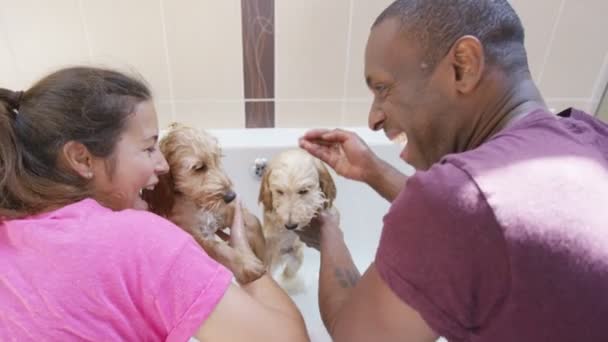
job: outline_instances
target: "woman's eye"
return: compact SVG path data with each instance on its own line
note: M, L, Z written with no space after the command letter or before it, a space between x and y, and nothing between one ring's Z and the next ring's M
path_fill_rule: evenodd
M307 189L303 189L299 191L298 194L300 195L304 195L308 193L310 191Z
M157 148L156 150L156 146L154 146L147 148L145 151L149 154L154 154L152 153L156 152Z

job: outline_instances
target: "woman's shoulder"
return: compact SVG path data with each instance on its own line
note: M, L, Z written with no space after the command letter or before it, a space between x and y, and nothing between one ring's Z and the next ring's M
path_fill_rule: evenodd
M88 241L91 245L99 244L125 247L132 251L153 252L160 249L177 249L188 243L193 243L192 237L167 219L146 211L129 209L120 211L114 211L103 206L93 199L87 199L67 206L47 215L46 219L50 219L65 227L75 226L84 241Z

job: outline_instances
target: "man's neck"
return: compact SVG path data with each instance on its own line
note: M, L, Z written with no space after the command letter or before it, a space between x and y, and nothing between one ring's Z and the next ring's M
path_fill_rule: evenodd
M485 101L477 102L480 104L475 114L472 118L472 128L462 140L458 142L458 146L459 150L464 151L473 149L479 146L504 128L510 123L519 119L536 110L542 109L547 110L547 108L538 89L532 80L528 77L523 77L517 80L510 80L499 73L493 73L488 76L494 79L485 81L490 85L480 85L487 88L488 94Z

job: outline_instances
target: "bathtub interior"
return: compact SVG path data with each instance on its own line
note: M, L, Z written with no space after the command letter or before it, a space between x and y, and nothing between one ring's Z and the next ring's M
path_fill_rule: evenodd
M224 154L223 164L226 171L234 182L235 190L241 198L245 206L262 220L262 212L257 200L261 180L254 176L252 169L256 159L263 158L269 160L277 153L285 149L297 148L297 139L306 131L302 129L250 129L248 130L208 130L211 134L218 138ZM367 268L374 257L382 226L382 219L390 204L364 184L348 180L338 176L331 170L337 189L337 197L335 205L341 214L341 226L355 263L361 272ZM319 262L319 252L306 248L304 262L299 272L301 278L305 284L305 290L292 297L302 312L312 341L318 342L331 341L320 318L317 299ZM381 133L373 132L365 128L347 128L357 132L380 157L407 174L411 174L413 169L398 158L402 147L391 142Z

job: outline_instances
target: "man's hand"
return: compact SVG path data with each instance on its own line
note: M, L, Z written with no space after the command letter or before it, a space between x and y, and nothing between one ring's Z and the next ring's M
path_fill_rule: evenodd
M378 158L361 138L352 132L338 129L332 130L317 129L307 132L299 141L300 147L304 149L314 156L325 162L337 172L341 176L354 180L367 182L378 162Z
M309 225L301 230L294 231L305 244L309 247L320 251L322 238L328 235L329 230L339 230L339 226L340 216L338 211L333 207L319 213L310 223Z

